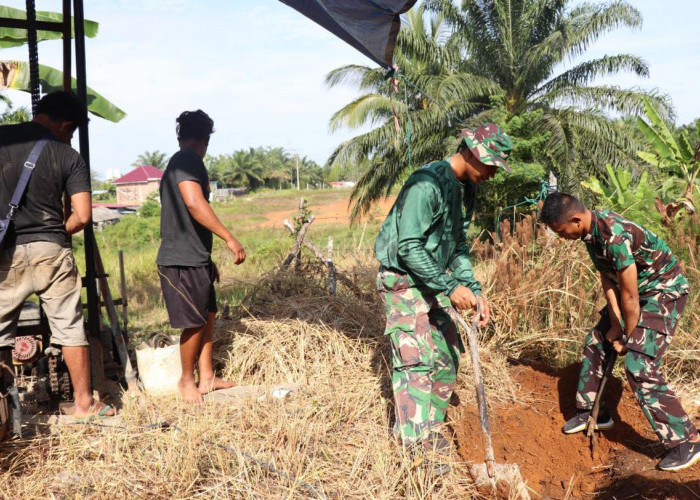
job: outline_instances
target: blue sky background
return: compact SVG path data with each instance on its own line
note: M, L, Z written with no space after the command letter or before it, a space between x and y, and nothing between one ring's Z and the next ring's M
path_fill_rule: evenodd
M171 154L177 150L173 120L183 110L201 108L213 117L216 129L208 153L215 155L253 146L281 146L323 164L335 146L353 134L347 131L328 133L330 115L357 96L352 88L325 88L323 78L332 69L347 64L374 64L343 42L277 0L85 0L86 17L101 24L97 38L87 40L88 84L127 112L128 116L117 125L95 117L91 122L91 167L103 176L108 169L118 169L125 174L140 152L158 150ZM630 0L643 14L644 24L641 30L620 29L600 39L582 58L591 59L607 54L629 53L642 57L650 65L651 78L643 79L623 74L605 83L659 90L671 96L679 125L700 117L700 33L696 24L700 8L698 0L663 2L655 0ZM61 67L61 41L40 43L40 63ZM26 48L3 50L2 59L28 59ZM37 0L37 9L60 11L60 0ZM29 95L11 90L8 94L17 105L29 105ZM3 4L24 9L24 0L6 0Z

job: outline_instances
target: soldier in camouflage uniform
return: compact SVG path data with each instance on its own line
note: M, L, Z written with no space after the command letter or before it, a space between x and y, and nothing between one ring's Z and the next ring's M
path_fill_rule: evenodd
M453 307L476 310L478 300L482 309L481 325L487 324L489 317L488 305L481 295L481 286L475 278L470 261L466 235L473 212L477 184L491 178L499 167L511 172L505 161L512 146L510 138L495 124L485 124L473 130L464 130L456 153L447 160L433 162L415 171L407 180L381 229L375 244L375 253L381 264L376 283L384 303L387 320L385 333L390 337L392 349L392 378L396 417L394 432L406 447L422 446L427 450L448 450L451 446L440 434L449 401L455 386L460 352L464 351L452 317ZM443 467L437 474L449 470Z
M641 408L658 437L669 451L659 464L660 469L675 471L688 467L700 460L700 436L672 390L667 384L661 369L663 355L669 347L689 293L689 285L676 258L665 242L651 231L608 210L588 210L578 199L563 193L553 193L545 200L540 219L562 238L582 239L600 277L608 305L601 313L601 319L588 335L585 342L583 362L575 405L581 411L564 425L564 433L574 433L584 430L603 372L603 365L613 351L626 356L625 363L627 377ZM608 410L603 408L597 422L597 429L608 429L614 425Z

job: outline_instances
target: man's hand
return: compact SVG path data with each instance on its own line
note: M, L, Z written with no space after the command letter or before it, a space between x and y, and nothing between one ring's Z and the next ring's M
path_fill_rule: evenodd
M462 285L458 285L449 297L450 300L455 308L464 310L469 309L476 310L477 299L474 293L468 288Z
M611 343L613 348L617 353L619 355L625 355L628 351L628 350L622 342L621 340L616 340L612 342Z
M227 246L233 254L235 259L234 262L237 266L238 265L244 262L246 257L246 253L243 247L240 243L235 237L232 237L226 241Z
M478 326L481 327L485 326L489 323L490 317L490 310L487 300L482 296L476 296L477 301L480 303L481 313L481 317ZM476 306L474 309L476 313Z
M622 332L621 328L617 328L613 326L606 332L605 336L606 340L612 344L613 342L621 339L623 335Z
M623 337L622 330L613 326L608 331L605 336L606 340L611 344L613 348L619 355L625 355L628 351L623 342Z

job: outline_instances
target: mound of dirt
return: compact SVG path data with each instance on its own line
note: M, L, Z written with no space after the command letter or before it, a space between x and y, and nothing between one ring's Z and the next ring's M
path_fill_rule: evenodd
M606 400L616 424L613 429L598 434L595 458L591 458L589 441L583 433L568 436L561 433L561 427L575 412L574 400L580 364L557 370L542 366L521 364L511 366L511 375L528 404L490 408L490 421L496 461L500 463L517 463L528 486L542 497L561 498L578 498L596 496L602 498L661 498L700 499L700 465L678 473L661 472L655 468L664 451L638 405L626 381L616 378L610 380ZM454 426L460 455L467 461L483 461L483 455L477 409L463 406L457 410ZM700 426L700 415L694 415L695 424Z

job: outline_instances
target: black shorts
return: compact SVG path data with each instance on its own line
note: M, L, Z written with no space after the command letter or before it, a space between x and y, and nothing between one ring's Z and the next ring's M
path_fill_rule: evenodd
M201 327L207 323L208 312L217 312L215 289L214 291L215 269L213 264L199 267L157 266L160 278L162 291L169 317L171 327L180 329Z

